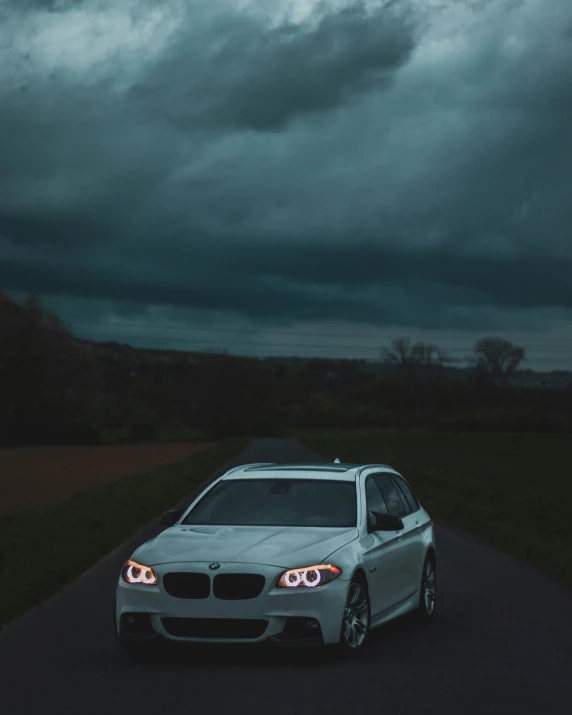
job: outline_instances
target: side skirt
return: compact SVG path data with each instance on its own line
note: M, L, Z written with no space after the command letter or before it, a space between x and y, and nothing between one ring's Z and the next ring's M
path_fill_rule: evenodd
M416 590L395 604L381 612L372 616L371 621L371 628L375 628L416 608L419 600L419 590Z

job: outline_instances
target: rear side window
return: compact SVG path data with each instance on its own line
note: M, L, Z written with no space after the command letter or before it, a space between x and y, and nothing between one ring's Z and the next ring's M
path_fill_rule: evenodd
M405 497L401 497L395 485L388 474L383 475L376 475L375 479L380 489L387 504L389 513L393 515L401 517L406 515L409 511L409 507L404 505Z
M376 520L372 512L377 511L388 515L388 509L383 496L375 480L371 475L366 480L365 486L367 507L368 523L374 524Z
M392 475L393 480L401 491L407 501L411 512L414 512L420 509L420 505L417 499L411 489L404 480L399 477Z

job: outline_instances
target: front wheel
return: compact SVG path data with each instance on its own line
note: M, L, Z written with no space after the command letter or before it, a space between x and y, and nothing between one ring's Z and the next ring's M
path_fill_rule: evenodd
M369 637L371 616L369 595L367 587L360 579L355 579L351 582L348 592L342 623L340 641L340 645L345 651L352 652L356 652L362 650Z

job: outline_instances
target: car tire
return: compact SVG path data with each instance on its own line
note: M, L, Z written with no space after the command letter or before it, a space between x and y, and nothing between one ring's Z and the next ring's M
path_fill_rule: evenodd
M357 577L352 580L349 587L341 627L339 646L342 651L349 654L356 654L363 651L370 635L371 615L371 608L368 588L365 579Z
M416 613L418 620L428 623L433 620L435 611L436 601L436 562L433 553L428 553L424 562L421 579L419 605Z

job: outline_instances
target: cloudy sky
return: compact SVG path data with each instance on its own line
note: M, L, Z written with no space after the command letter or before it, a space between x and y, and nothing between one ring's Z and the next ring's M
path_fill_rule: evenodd
M226 348L238 354L287 354L374 357L392 337L403 335L435 342L458 358L468 353L478 336L503 335L528 346L529 368L572 368L572 2L568 0L45 0L4 0L0 9L0 288L17 299L33 292L72 322L76 335L188 350Z

